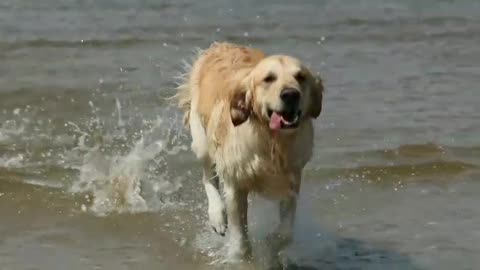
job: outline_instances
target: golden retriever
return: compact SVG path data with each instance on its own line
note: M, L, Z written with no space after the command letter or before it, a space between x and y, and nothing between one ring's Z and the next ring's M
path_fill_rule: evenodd
M243 260L251 257L251 248L247 233L247 197L250 192L256 192L268 198L279 200L280 222L277 233L290 240L293 227L297 197L300 187L302 171L312 154L314 129L311 121L320 115L322 107L323 87L321 79L313 75L298 59L283 55L266 55L260 50L228 43L214 43L206 50L201 52L186 75L186 79L179 87L178 102L185 114L184 119L190 128L192 139L191 148L203 165L203 181L207 195L209 220L214 230L221 235L225 234L228 226L229 241L228 258L235 260ZM224 184L224 201L219 191L219 178Z

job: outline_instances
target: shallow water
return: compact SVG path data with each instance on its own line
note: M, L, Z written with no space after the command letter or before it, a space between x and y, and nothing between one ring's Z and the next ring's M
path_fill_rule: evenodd
M189 138L181 123L181 115L165 97L173 95L178 75L196 47L203 48L216 39L254 45L268 52L295 55L320 72L326 83L324 112L316 123L315 154L305 171L294 242L280 258L287 269L477 269L480 264L480 181L480 89L480 3L473 1L389 1L371 0L349 1L270 1L261 5L253 1L98 1L29 1L11 0L0 4L0 269L232 269L221 263L224 239L212 233L206 221L205 197L200 182L199 167L188 150ZM255 197L252 202L250 223L257 269L280 268L270 258L265 237L277 220L271 203Z

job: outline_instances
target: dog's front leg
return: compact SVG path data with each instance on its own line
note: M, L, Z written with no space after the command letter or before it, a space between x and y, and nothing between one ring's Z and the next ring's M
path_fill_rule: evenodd
M293 195L282 201L279 204L279 209L280 223L276 231L277 236L281 238L281 240L288 242L292 240L293 231L294 227L296 210L297 202L297 195Z
M276 231L277 235L285 242L289 242L292 240L294 227L297 204L297 200L299 193L300 186L301 180L301 173L292 176L291 183L292 184L291 189L290 195L279 203L279 212L280 222L279 226Z
M248 192L239 188L231 183L225 182L225 198L227 211L229 240L228 255L228 259L236 261L249 260L251 256L251 247L248 238L248 224L247 220L248 208Z
M268 264L273 266L272 270L273 269L284 269L282 256L282 252L286 246L290 244L293 239L293 235L297 202L298 188L294 187L289 195L285 198L279 202L279 214L280 222L278 226L275 231L270 234L267 238L267 244L269 249L269 253L267 253L266 257Z

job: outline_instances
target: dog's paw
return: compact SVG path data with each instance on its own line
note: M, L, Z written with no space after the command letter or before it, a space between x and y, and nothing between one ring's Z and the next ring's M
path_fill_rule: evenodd
M211 225L214 231L218 234L222 236L225 236L227 228L227 218L225 210L223 207L211 207L213 208L209 208L208 212L210 225Z

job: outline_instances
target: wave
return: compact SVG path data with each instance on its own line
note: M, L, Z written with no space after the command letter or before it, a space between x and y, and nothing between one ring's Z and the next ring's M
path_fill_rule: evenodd
M476 21L465 17L455 16L436 16L415 18L406 16L405 17L389 18L381 18L375 19L369 18L353 17L341 20L336 21L332 23L326 24L331 27L340 26L376 26L384 28L385 27L396 27L400 25L405 26L415 26L424 25L436 27L441 26L444 24L451 24L464 25L470 22L476 22Z
M260 43L273 42L278 40L295 39L306 41L318 42L320 38L318 31L303 31L299 34L287 30L292 27L291 23L286 24L267 22L260 24L253 22L238 22L236 23L226 23L219 28L217 24L208 23L188 26L181 29L176 26L169 26L165 25L159 26L133 26L123 29L116 29L115 32L122 33L144 33L125 37L117 36L109 39L95 38L90 38L74 40L56 40L43 38L6 41L0 41L0 47L4 50L12 50L29 47L75 48L77 47L112 48L130 47L143 44L170 44L174 45L203 42L205 35L217 34L219 38L234 42L247 40ZM470 38L479 32L476 27L468 27L470 23L477 23L468 18L451 16L435 16L433 17L421 18L399 17L394 19L348 18L330 22L295 22L294 28L303 29L328 29L331 34L327 39L331 41L339 40L343 41L348 40L379 40L406 41L422 39L426 36L430 39L443 39L447 37L462 38ZM361 31L360 35L358 31L345 31L344 27L368 27L371 31ZM427 34L418 27L439 27L438 31ZM445 24L462 26L455 29L440 27ZM390 28L397 28L401 24L403 31L384 31ZM246 37L245 33L250 33Z
M152 40L146 39L134 38L114 39L110 40L104 39L90 39L71 41L73 40L54 40L44 39L40 39L26 40L19 41L5 42L0 42L0 47L4 50L8 50L33 47L34 48L42 47L61 48L91 47L125 47L134 46L139 44L148 43L160 42L161 41L150 39Z
M480 161L476 158L480 157L480 146L454 146L440 145L432 143L427 143L423 144L404 144L392 149L384 149L346 153L347 156L354 157L358 161L362 159L366 160L375 158L387 161L415 160L419 161L433 159L444 158L454 160L468 160L469 162Z
M426 144L410 144L402 145L392 149L386 149L343 153L342 156L346 159L350 158L350 166L340 167L329 167L314 169L315 173L331 179L354 179L364 180L370 182L379 182L402 183L412 181L432 180L432 182L459 178L463 179L463 175L471 173L478 172L480 159L480 146L447 146L428 143Z
M327 179L328 181L325 187L331 189L337 186L341 186L345 183L359 182L365 184L373 184L391 186L398 188L402 188L409 183L426 183L434 185L441 185L471 179L472 175L477 177L479 171L479 167L473 164L459 161L451 161L440 160L428 162L407 164L359 166L350 168L329 168L319 169L309 173L308 178L318 181Z
M378 180L382 180L388 178L401 178L403 179L412 177L417 178L439 176L448 176L460 174L472 169L477 168L475 165L459 161L451 161L440 160L436 161L414 164L401 164L390 166L363 166L345 171L350 175L357 175L363 178Z

